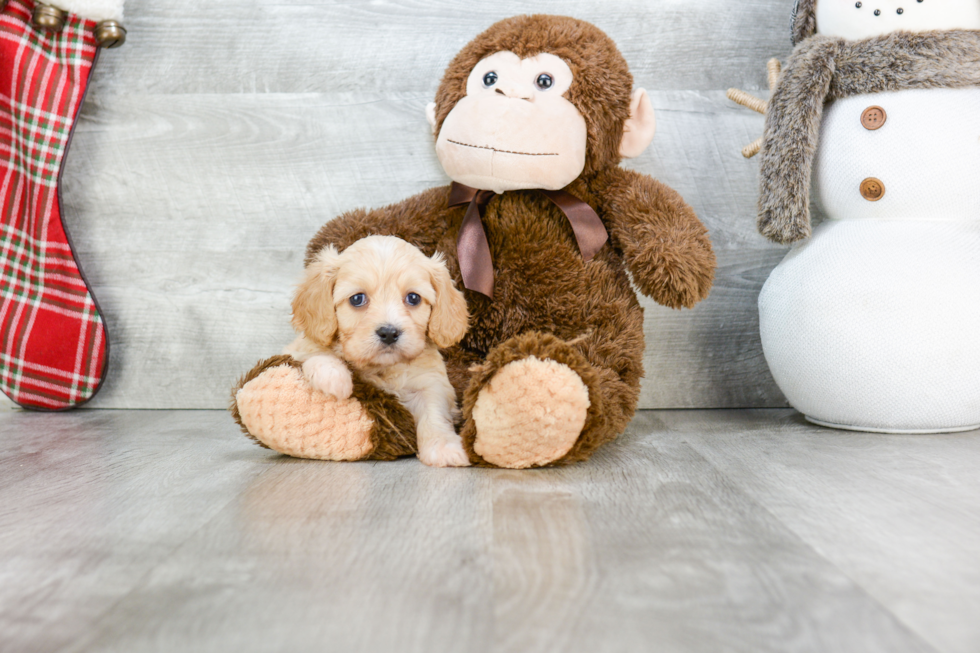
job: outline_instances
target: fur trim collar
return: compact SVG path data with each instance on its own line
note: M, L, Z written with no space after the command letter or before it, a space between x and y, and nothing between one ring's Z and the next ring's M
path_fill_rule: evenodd
M980 86L980 31L963 30L919 33L899 32L859 41L817 36L809 38L794 50L770 98L761 153L758 228L763 235L776 242L789 243L808 237L811 231L809 204L812 169L825 102L855 95L914 89Z
M123 7L125 0L45 0L45 4L49 4L79 17L99 22L106 20L123 21Z

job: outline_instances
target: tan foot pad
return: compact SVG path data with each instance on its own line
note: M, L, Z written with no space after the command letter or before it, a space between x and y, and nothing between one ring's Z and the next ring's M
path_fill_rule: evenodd
M518 469L547 464L564 456L576 442L584 426L590 401L587 387L572 369L554 361L531 357L505 365L497 372L486 387L481 390L473 409L473 417L477 432L474 448L477 454L492 464L502 467Z
M239 390L236 399L241 418L251 434L273 450L295 457L341 461L361 459L371 452L370 433L374 423L357 399L338 400L326 397L307 383L300 370L287 365L267 369Z

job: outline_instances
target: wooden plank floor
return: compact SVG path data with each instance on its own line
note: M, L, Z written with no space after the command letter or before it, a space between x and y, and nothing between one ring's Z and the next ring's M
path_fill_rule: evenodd
M825 430L808 425L792 410L643 412L625 435L586 464L557 470L429 470L412 458L392 463L324 463L289 459L251 445L220 411L80 411L68 414L0 413L0 652L82 651L558 651L933 652L975 653L980 647L980 434L896 437Z

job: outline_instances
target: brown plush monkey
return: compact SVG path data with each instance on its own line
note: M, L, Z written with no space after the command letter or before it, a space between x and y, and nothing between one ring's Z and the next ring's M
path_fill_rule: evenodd
M465 286L472 326L462 342L442 352L463 408L462 438L472 464L520 469L579 461L622 432L634 414L639 394L644 344L642 311L630 282L664 306L689 308L708 295L716 262L706 229L678 193L650 177L618 167L621 158L640 155L653 137L655 121L645 90L632 91L632 75L614 43L594 25L568 17L533 15L501 20L469 43L449 65L429 112L439 159L454 185L429 190L388 208L351 211L324 225L308 245L306 263L329 244L341 250L367 235L395 235L412 243L429 255L442 251L458 287ZM334 460L389 459L416 453L413 419L395 399L357 380L350 400L332 400L309 388L295 359L279 356L261 362L239 382L231 411L245 432L267 447L294 456Z

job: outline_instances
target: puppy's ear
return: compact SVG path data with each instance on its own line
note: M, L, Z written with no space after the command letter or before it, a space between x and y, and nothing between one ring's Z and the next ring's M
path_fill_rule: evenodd
M337 320L334 305L333 291L340 265L340 256L334 246L328 246L319 252L314 260L306 267L303 278L296 291L292 304L292 323L295 329L320 346L326 348L331 345L337 330Z
M456 288L439 252L430 258L430 272L431 282L436 293L436 299L428 322L428 336L439 348L446 348L456 344L465 336L468 326L468 313L465 299L462 293Z

